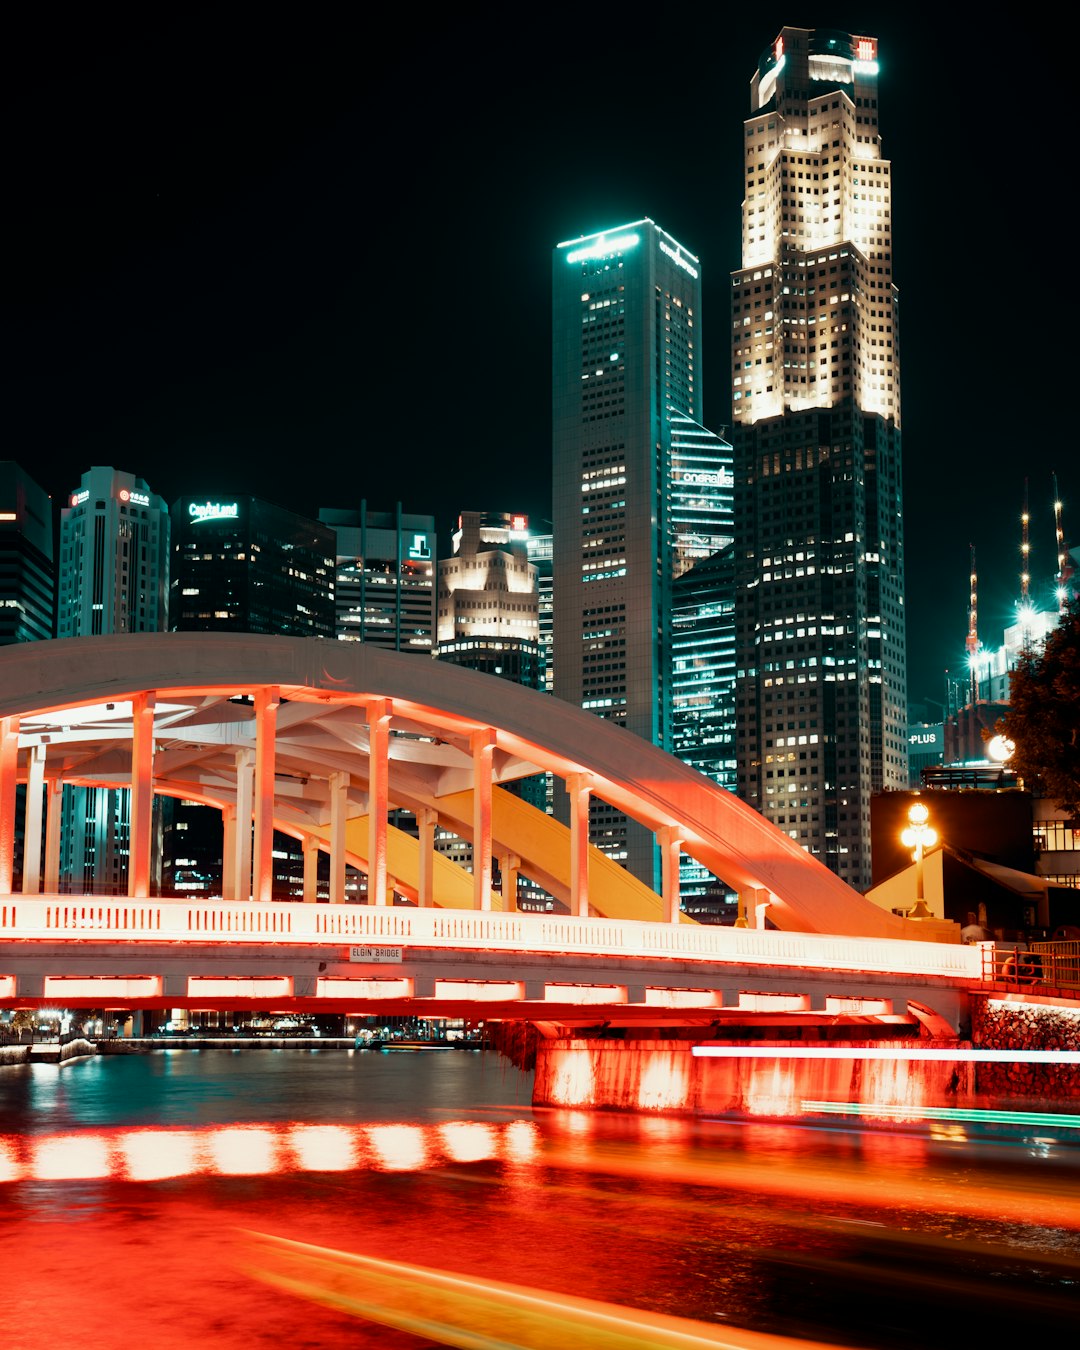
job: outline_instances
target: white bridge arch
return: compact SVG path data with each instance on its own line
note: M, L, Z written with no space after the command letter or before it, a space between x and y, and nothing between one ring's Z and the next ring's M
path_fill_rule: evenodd
M279 830L331 855L331 899L341 900L346 861L368 873L368 904L392 903L394 890L423 907L513 908L517 872L531 877L576 915L678 921L678 858L684 850L747 899L750 910L765 904L777 929L864 937L931 938L930 927L897 917L868 901L750 808L674 757L587 712L516 684L449 665L353 643L254 635L177 633L109 636L19 644L0 651L0 894L10 893L14 877L17 783L26 783L23 835L45 841L44 875L31 847L23 871L23 893L57 890L59 804L63 783L131 788L130 895L148 895L153 793L213 803L224 812L226 849L225 899L270 900L272 833ZM594 795L656 832L664 863L661 895L642 885L587 842L588 803ZM566 784L572 808L569 830L504 791L499 785L536 772L551 772ZM469 875L432 852L437 823L472 842L474 861ZM387 825L387 812L399 809L416 814L418 840ZM504 895L491 890L494 859L503 865ZM253 818L254 831L235 827Z

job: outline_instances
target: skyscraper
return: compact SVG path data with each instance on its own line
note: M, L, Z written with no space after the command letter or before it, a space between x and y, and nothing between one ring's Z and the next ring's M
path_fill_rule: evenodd
M54 585L52 504L49 497L15 461L0 461L0 645L31 640L51 638L54 630Z
M906 669L897 294L893 281L890 167L878 131L877 39L822 29L785 28L763 56L751 82L751 112L745 123L741 268L732 275L733 438L737 501L735 557L737 648L736 694L739 795L858 889L870 886L870 794L907 784Z
M167 506L139 477L110 467L96 466L85 473L60 514L59 583L57 632L58 638L165 630L167 617L170 520ZM61 871L62 884L76 894L122 894L126 891L130 793L90 787L64 787Z
M172 550L170 618L172 631L240 632L319 637L334 636L334 534L326 525L251 496L214 500L184 496L172 507Z
M529 561L526 539L528 523L524 517L498 512L462 511L453 535L453 555L438 562L437 651L438 659L494 674L532 688L541 688L543 675L539 639L539 603L536 567Z
M400 502L393 513L369 511L365 500L358 509L322 508L318 519L336 533L336 635L340 640L368 642L389 649L431 657L435 638L435 593L436 535L434 516L403 513Z
M557 245L553 257L553 461L554 693L668 749L672 747L671 587L681 559L692 561L694 545L678 542L686 525L688 506L697 533L700 484L684 499L676 474L675 430L682 434L687 457L693 445L714 456L723 442L701 428L700 330L701 288L699 260L650 219L641 220ZM658 858L652 834L596 798L590 805L590 840L650 886L659 887Z

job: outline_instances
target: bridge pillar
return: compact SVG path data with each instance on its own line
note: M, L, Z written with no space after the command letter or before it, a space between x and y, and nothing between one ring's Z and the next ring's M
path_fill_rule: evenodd
M19 724L19 717L2 717L0 721L0 893L11 894L14 874L16 785L17 781Z
M45 783L46 746L40 743L30 747L27 777L25 808L22 890L24 894L39 894L41 887L41 847L42 813Z
M275 761L276 715L280 702L279 690L274 686L257 690L254 696L256 723L254 845L254 864L253 899L266 902L272 900L273 864L273 822L275 787Z
M60 863L60 851L62 832L63 779L59 777L47 781L46 841L45 858L44 889L48 894L57 894L59 887Z
M254 770L254 756L250 747L236 751L236 790L235 827L236 845L234 850L235 876L233 900L251 899L252 867L253 774Z
M589 808L591 793L591 779L586 774L572 774L567 777L566 785L570 798L570 847L571 855L570 878L570 914L577 917L589 917Z
M392 707L390 699L374 699L367 704L369 736L369 792L368 807L369 829L367 899L369 905L386 905L388 901L386 885L389 736Z
M132 702L132 766L130 814L128 881L128 896L142 900L149 896L152 832L153 774L155 693L149 691L134 695Z
M517 898L518 876L521 860L519 855L512 853L501 854L499 859L502 882L503 911L512 912L517 910Z
M237 809L235 804L230 803L222 805L223 852L222 891L224 901L234 901L237 897L238 874L237 849Z
M490 727L473 732L471 739L473 763L473 908L479 910L491 910L492 857L492 765L496 741L494 732Z
M662 892L664 920L669 923L678 923L680 916L680 859L683 840L675 827L665 826L656 831L661 850L662 872Z
M304 864L303 879L303 899L305 903L314 903L317 899L317 884L319 851L318 840L310 836L305 836L303 843L303 860Z
M418 894L417 902L419 907L428 908L434 905L434 846L438 815L433 809L421 807L416 812L419 845Z
M345 899L346 853L346 834L349 776L346 771L336 771L329 774L330 818L330 864L329 897L330 903L343 903ZM369 878L369 889L368 902L373 904Z

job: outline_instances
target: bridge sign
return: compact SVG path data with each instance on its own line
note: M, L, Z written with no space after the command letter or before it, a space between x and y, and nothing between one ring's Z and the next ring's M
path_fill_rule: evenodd
M401 964L403 959L403 947L367 946L352 946L349 950L349 962L360 962L370 964Z

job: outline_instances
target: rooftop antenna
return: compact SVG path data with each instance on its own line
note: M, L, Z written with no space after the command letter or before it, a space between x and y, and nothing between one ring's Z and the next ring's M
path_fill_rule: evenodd
M1024 485L1024 507L1022 515L1022 535L1021 552L1022 556L1021 589L1021 605L1026 607L1029 597L1029 586L1030 578L1029 510L1028 480L1025 476Z
M1054 506L1056 533L1057 570L1055 579L1058 599L1059 614L1063 614L1067 604L1069 585L1073 572L1070 556L1065 540L1062 519L1062 503L1059 497L1056 472L1053 476Z
M966 642L971 684L972 702L977 704L978 698L977 658L979 647L977 631L977 577L975 548L973 543L970 547L970 589L968 619L968 632Z

